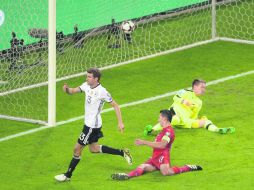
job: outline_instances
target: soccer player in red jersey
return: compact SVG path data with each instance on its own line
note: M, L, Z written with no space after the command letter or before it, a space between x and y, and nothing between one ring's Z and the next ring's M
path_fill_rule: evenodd
M202 167L197 165L187 165L180 167L175 166L171 167L170 160L170 152L172 144L175 138L175 134L173 129L170 123L174 114L175 114L173 110L160 110L159 121L163 128L161 132L157 136L154 142L138 139L135 140L135 144L138 146L145 145L153 148L153 153L151 158L144 163L140 165L134 170L127 174L125 173L116 173L111 175L112 179L117 180L125 180L142 175L146 172L150 172L158 170L165 176L177 174L192 171L202 170Z

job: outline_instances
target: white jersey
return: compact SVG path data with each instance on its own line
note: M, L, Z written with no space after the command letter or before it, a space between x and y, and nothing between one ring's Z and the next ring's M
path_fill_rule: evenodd
M102 119L100 113L103 107L105 101L109 103L112 102L112 98L111 96L106 89L99 84L96 87L92 88L85 82L78 88L82 89L80 90L86 94L85 103L85 116L84 121L86 126L93 128L100 128L102 125Z

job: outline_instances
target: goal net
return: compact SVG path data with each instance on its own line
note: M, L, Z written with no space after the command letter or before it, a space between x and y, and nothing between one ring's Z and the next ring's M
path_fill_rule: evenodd
M232 41L237 40L245 43L254 43L254 0L162 0L140 1L134 4L132 0L119 1L115 0L95 0L91 1L73 0L57 0L56 37L56 73L58 81L84 75L87 68L96 67L104 69L135 61L141 59L187 48L221 39ZM0 9L0 117L44 124L47 124L48 98L48 90L47 86L48 74L48 0L17 0L15 1L1 1Z

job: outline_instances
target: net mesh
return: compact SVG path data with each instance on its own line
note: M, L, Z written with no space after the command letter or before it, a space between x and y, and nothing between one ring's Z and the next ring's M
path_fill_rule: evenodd
M144 0L134 4L132 0L121 1L113 0L96 0L92 1L72 0L57 0L57 78L75 75L83 72L89 67L104 67L169 50L191 44L211 39L212 35L212 14L211 1L203 0L173 0L164 1L153 0L148 3ZM0 1L0 17L3 21L0 27L0 60L0 114L10 116L47 121L47 87L44 83L48 80L47 23L48 4L46 0L34 1L30 0ZM239 39L254 40L254 0L245 0L227 1L217 1L216 8L216 26L217 36ZM123 26L123 22L130 21L135 25L128 31Z

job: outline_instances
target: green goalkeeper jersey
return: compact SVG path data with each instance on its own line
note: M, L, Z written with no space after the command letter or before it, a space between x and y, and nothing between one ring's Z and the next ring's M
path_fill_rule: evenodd
M202 106L202 100L191 90L184 89L179 91L178 92L173 98L174 101L171 107L173 107L176 113L180 114L182 117L186 117L192 119L197 119L198 117L199 111L201 110ZM182 103L183 100L186 100L190 102L192 104L189 106L187 106L183 104Z

